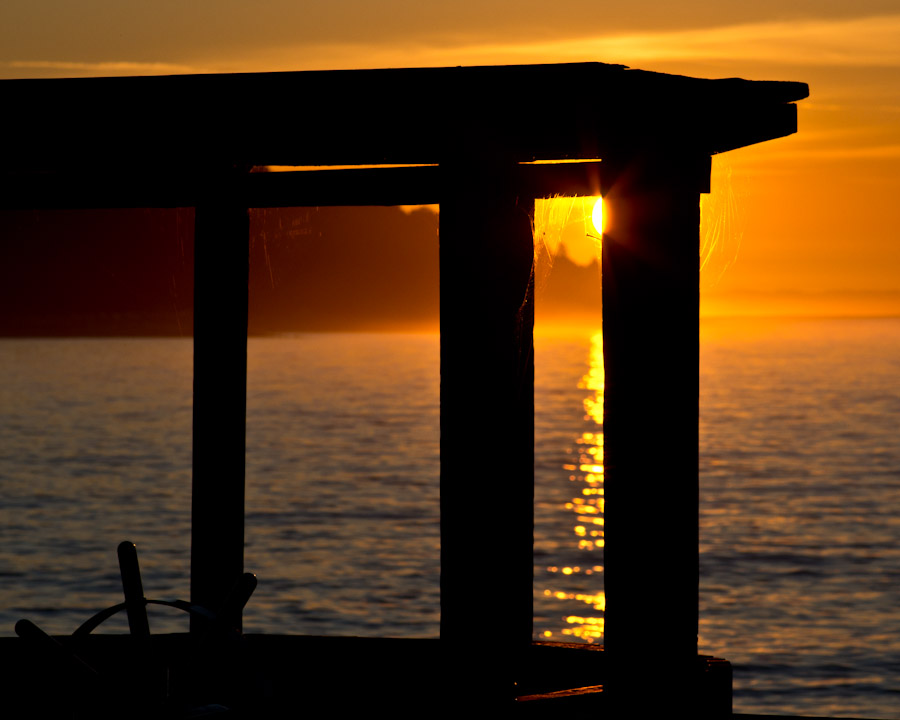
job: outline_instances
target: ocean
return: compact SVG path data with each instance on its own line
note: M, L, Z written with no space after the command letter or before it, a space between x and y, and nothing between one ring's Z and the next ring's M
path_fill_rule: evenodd
M700 651L733 662L736 712L900 718L900 544L900 319L724 320L702 321L700 424L701 523ZM321 333L249 340L246 535L245 566L260 582L245 612L245 631L299 634L436 637L439 629L439 347L437 335ZM12 635L15 621L26 616L51 633L70 633L91 614L121 600L115 547L124 538L137 543L147 597L189 597L190 508L191 344L187 339L75 339L0 339L2 434L0 528L0 635ZM584 330L536 337L534 637L566 641L603 642L602 343L599 332ZM150 610L153 632L185 631L185 616L165 608ZM485 598L485 611L502 624L502 598ZM503 562L504 548L483 548L485 562ZM128 632L123 616L104 624L105 632Z

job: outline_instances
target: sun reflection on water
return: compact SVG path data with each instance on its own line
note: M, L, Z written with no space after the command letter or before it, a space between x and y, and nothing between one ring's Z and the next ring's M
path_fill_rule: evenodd
M570 500L564 504L564 509L573 513L573 533L578 553L585 555L582 563L563 566L550 566L546 568L547 573L565 575L569 580L583 578L576 586L586 589L571 591L545 589L543 593L545 597L569 603L573 601L583 603L591 611L584 614L567 614L561 618L565 624L559 632L568 638L590 643L602 642L604 629L605 594L603 590L589 589L602 584L602 555L604 544L604 498L603 435L602 430L604 379L602 334L598 332L591 339L589 369L579 384L579 388L589 391L583 401L586 421L591 421L595 429L583 431L576 439L573 457L578 460L562 467L570 473L567 479L574 484ZM543 636L548 639L553 636L553 631L544 631Z

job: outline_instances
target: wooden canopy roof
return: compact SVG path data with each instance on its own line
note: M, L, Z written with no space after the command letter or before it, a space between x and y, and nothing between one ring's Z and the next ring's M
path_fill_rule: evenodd
M226 168L274 165L324 166L446 163L487 153L513 162L599 158L669 150L707 156L796 132L796 101L809 95L807 84L729 79L708 80L628 69L620 65L584 63L551 65L370 70L0 81L0 97L6 110L0 120L5 146L0 167L5 207L60 203L67 192L78 191L66 204L120 204L115 195L131 188L128 204L192 204L190 178ZM93 201L82 198L85 178L91 179ZM64 182L55 201L53 178ZM161 179L168 185L167 197L159 197Z

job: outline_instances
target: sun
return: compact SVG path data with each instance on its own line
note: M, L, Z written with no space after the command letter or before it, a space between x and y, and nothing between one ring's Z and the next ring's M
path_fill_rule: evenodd
M598 196L594 203L591 215L592 224L598 236L602 236L603 230L603 198Z
M552 257L556 255L560 247L564 245L566 256L578 265L586 266L599 259L599 251L603 224L601 199L597 196L555 196L548 198L536 198L534 206L533 226L535 245L542 248Z

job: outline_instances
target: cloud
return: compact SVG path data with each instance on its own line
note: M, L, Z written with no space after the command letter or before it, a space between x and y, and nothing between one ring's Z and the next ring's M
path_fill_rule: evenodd
M201 68L161 62L132 62L128 61L110 62L78 62L45 60L43 61L14 61L0 62L0 68L6 68L36 75L44 74L57 75L64 73L68 75L99 76L187 74L206 72ZM24 73L18 72L19 77Z
M783 65L861 67L870 66L900 67L900 14L857 18L761 22L696 29L665 30L642 33L618 33L562 37L551 41L533 40L502 42L469 41L461 37L431 43L414 38L405 43L394 41L391 45L329 44L268 48L256 60L274 63L285 69L293 63L293 69L498 64L588 61L595 60L628 64L636 67L661 62L705 62L712 61L732 63L763 62Z
M758 61L802 65L879 66L900 66L900 14L885 16L853 19L755 23L712 28L574 38L554 42L499 45L466 48L467 52L474 55L502 55L508 58L531 56L552 57L562 60L598 58L634 64L663 61L724 61L735 62Z
M886 160L893 161L900 160L900 144L887 144L863 146L829 146L809 144L804 145L799 143L792 147L760 152L761 161L770 162L774 159L788 160L793 162L824 161L835 161Z
M869 67L900 67L900 13L873 17L757 22L703 28L593 34L563 34L551 40L497 35L494 41L454 34L425 36L413 32L404 40L335 43L331 42L269 43L224 51L209 48L198 55L160 58L159 62L110 61L80 62L45 60L23 60L0 63L0 72L33 75L111 75L327 69L601 61L656 68L669 63L684 67L705 63L737 67L760 63L784 65L852 68Z

